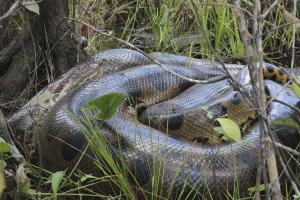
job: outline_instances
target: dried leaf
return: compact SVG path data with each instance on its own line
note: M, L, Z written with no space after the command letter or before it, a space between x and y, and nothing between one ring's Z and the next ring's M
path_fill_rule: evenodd
M25 2L24 0L23 5L24 7L32 12L37 13L35 14L40 15L39 10L39 5L33 0L28 0Z
M300 20L291 13L286 10L284 10L283 14L284 20L288 23L294 23L295 21L295 28L296 32L299 32L300 30Z
M31 180L27 177L25 169L24 164L20 164L16 172L16 176L17 190L22 193L29 193L31 191L30 186L31 186L30 181Z

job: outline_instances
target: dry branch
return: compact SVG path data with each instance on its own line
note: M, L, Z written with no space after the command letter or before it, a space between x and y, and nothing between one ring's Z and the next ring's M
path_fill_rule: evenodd
M16 0L15 2L4 15L0 16L0 22L8 17L13 15L17 12L21 5L20 0Z
M245 48L246 59L248 63L249 72L253 88L253 92L255 96L255 102L253 103L257 106L258 112L258 116L260 124L260 142L264 138L269 138L271 133L268 131L270 126L267 120L267 114L266 97L264 89L264 82L262 70L263 60L262 37L263 22L264 18L269 12L278 2L274 2L270 8L262 15L260 1L255 1L254 8L253 29L253 33L254 37L252 38L249 32L247 27L247 23L243 12L239 9L235 8L234 10L239 26L239 30L243 44ZM260 161L257 174L256 193L256 199L260 199L259 194L259 186L261 177L261 173L264 168L264 162L266 161L268 169L269 176L271 184L272 195L272 199L282 199L278 175L275 153L272 145L266 145L259 151L261 152L259 161ZM236 0L235 4L238 8L242 6L240 0ZM270 199L270 194L267 194L267 198ZM257 63L259 63L259 67L257 69ZM264 180L266 185L267 180Z
M275 145L280 148L299 157L300 157L300 152L293 149L278 142L275 142ZM272 141L270 139L266 138L262 141L270 144L272 144Z

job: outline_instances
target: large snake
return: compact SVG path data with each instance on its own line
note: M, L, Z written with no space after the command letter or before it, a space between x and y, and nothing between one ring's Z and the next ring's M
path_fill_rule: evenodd
M53 170L73 166L79 156L79 150L83 150L86 144L86 139L78 122L85 125L81 110L83 105L93 99L111 92L118 92L123 94L126 99L114 116L103 124L102 132L111 143L110 150L116 161L121 147L122 157L140 184L147 188L151 186L151 178L149 166L149 160L157 160L166 163L163 175L163 185L168 188L171 184L178 191L187 185L200 191L207 185L211 190L223 188L227 185L233 185L236 176L243 183L251 183L253 172L257 165L259 146L259 126L255 122L239 143L227 143L217 146L200 144L180 139L151 128L136 120L136 116L131 107L139 104L146 105L152 105L169 99L186 90L187 94L178 97L173 102L180 102L176 105L185 104L192 108L207 102L221 102L217 99L229 100L227 97L237 93L226 80L211 84L194 86L194 84L177 76L155 64L145 56L135 51L124 49L116 49L103 52L92 57L90 61L70 71L60 79L42 91L9 120L9 123L19 129L32 130L37 118L42 122L35 129L41 148L41 156L44 167ZM171 70L189 78L204 80L210 78L225 75L221 65L207 60L190 59L186 57L157 53L151 55ZM299 101L292 91L272 81L265 81L269 95L293 106L299 106ZM271 124L279 118L283 117L297 119L293 110L278 103L270 103L269 112ZM295 140L297 130L281 125L277 134L280 138L284 138L288 135ZM265 69L270 78L278 80L282 77L287 78L268 65ZM233 76L238 77L240 71L246 67L241 65L226 65ZM180 124L177 117L170 125L180 130L183 119L187 116L181 114ZM81 167L90 170L94 168L88 158L84 157ZM194 87L199 87L207 93L202 93L203 99L197 100ZM246 112L250 108L240 104L243 100L238 94L240 110L233 112ZM272 128L278 128L274 123ZM116 144L118 140L122 145ZM124 71L109 73L120 70ZM74 120L75 116L79 121Z

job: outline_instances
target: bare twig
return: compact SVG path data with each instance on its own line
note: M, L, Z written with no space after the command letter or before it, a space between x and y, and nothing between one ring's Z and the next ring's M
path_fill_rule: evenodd
M261 16L262 19L263 17L263 19L267 17L267 16L270 12L273 8L274 10L274 7L280 2L277 0L275 1L274 1L272 5L268 8L267 9Z
M9 133L7 126L7 124L5 118L3 114L0 109L0 137L2 137L9 145L10 143L11 150L11 154L17 161L21 162L25 161L25 159L21 153L20 153L13 140Z
M275 142L275 145L280 148L299 157L300 157L300 152L297 151L293 149L278 142ZM269 139L265 138L264 140L263 138L263 142L266 142L271 143L273 142Z
M268 139L270 139L273 145L275 151L278 156L281 167L282 165L283 171L284 173L287 178L291 184L297 196L300 196L300 192L297 186L297 185L290 174L286 166L278 149L276 145L275 146L275 142L276 142L273 134L270 134ZM267 127L269 132L271 133L272 131L270 127Z
M290 66L292 70L294 66L295 54L295 38L296 28L296 24L293 24L293 28L292 41L292 51L291 66ZM294 0L294 6L293 15L296 19L297 4L297 0Z
M247 29L247 24L244 16L242 12L238 9L234 9L239 25L239 29L242 41L245 48L245 52L247 61L250 67L248 67L253 88L253 92L255 96L255 100L254 104L257 105L259 122L260 122L260 142L264 138L271 138L273 140L272 136L269 122L267 119L266 101L266 97L264 89L264 83L262 70L263 62L262 36L263 24L264 19L273 7L275 7L278 2L274 2L270 8L262 15L261 12L260 1L256 0L254 8L253 29L253 35L254 35L253 39ZM261 171L265 172L264 163L266 160L267 168L271 185L272 195L272 199L282 199L280 188L277 166L276 161L275 152L277 153L275 146L268 145L264 145L264 149L260 150L261 153L259 161L260 161L258 169L257 177L256 192L256 200L260 199L259 194L258 186L260 183L261 175ZM240 0L236 0L235 3L239 8L241 3ZM282 165L282 159L279 154L280 162ZM270 196L267 192L267 198L270 199ZM257 70L257 62L259 62L259 66ZM285 170L285 173L289 175L287 170ZM266 179L264 184L267 184ZM294 188L296 192L297 189Z
M300 30L300 21L298 18L297 20L283 24L275 27L269 30L267 30L263 33L262 34L262 35L266 35L276 30L284 28L288 26L294 25L295 23L297 31Z
M247 23L245 19L244 15L240 10L241 4L240 0L235 0L235 4L237 8L233 9L235 15L237 19L239 26L239 30L241 39L243 43L243 45L245 49L246 58L248 65L249 73L252 85L256 88L255 83L255 79L253 71L254 67L255 69L256 62L252 62L255 61L254 56L255 51L252 44L251 37L251 36L247 28ZM264 164L263 153L262 148L260 145L259 151L258 166L257 170L256 185L256 192L255 199L258 200L260 199L259 192L259 188L261 177L262 172ZM257 102L254 102L257 109ZM261 130L260 133L260 138L262 137L261 134Z
M260 94L260 97L261 111L263 114L264 118L266 118L268 114L267 115L266 97L264 84L263 71L263 58L262 39L263 23L264 19L261 14L261 2L258 0L256 0L256 9L257 15L258 29L256 33L255 42L256 40L257 55L260 64L259 69L259 82L258 86ZM274 149L275 148L271 145L265 145L266 149L265 148L267 166L272 192L272 199L278 199L278 200L282 199L281 191L278 172L276 159ZM263 138L269 138L271 133L266 130L270 128L269 120L268 122L266 119L264 123L262 120L261 124L264 124L265 129L264 132L268 134ZM273 5L269 8L272 9L271 7L277 5L275 4L271 4ZM266 181L265 179L265 183L266 185ZM265 12L268 13L269 11Z
M21 5L20 0L16 0L15 2L4 15L0 16L0 22L8 17L13 15L17 12Z
M268 104L272 102L276 102L284 105L294 110L300 115L300 109L285 102L275 98L272 98L272 99L268 101Z

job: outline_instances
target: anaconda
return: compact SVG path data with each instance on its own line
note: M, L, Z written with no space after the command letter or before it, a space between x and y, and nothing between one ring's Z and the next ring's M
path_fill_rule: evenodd
M192 186L197 184L197 189L201 190L206 185L214 189L217 185L224 186L226 182L233 183L234 177L238 176L241 182L248 183L256 166L258 157L259 141L258 124L254 125L244 137L240 143L229 143L217 147L198 144L192 144L161 132L136 121L136 117L130 110L130 106L135 102L150 105L166 100L177 95L182 91L193 86L193 84L176 76L153 64L144 56L134 51L128 50L113 50L99 54L99 58L106 61L108 54L118 68L133 67L124 71L102 76L98 75L92 76L91 80L87 80L91 76L85 76L74 84L72 81L76 80L71 72L67 76L72 83L67 81L66 86L58 81L58 85L62 87L57 94L55 100L51 98L45 98L51 101L44 101L46 106L50 110L45 114L41 114L41 127L36 129L41 147L41 155L44 166L50 169L55 170L74 165L81 149L86 145L86 141L77 122L72 119L73 115L84 125L81 108L88 101L110 92L119 92L126 96L126 100L118 110L113 118L105 122L102 130L108 139L114 140L118 135L121 139L122 156L141 184L146 186L152 183L147 159L152 158L162 160L169 164L165 167L164 180L165 187L172 185L179 190L186 184ZM219 76L224 74L221 66L210 61L205 61L166 54L152 54L173 71L190 78L197 79L204 79ZM292 105L298 105L299 101L289 89L284 88L273 82L266 82L271 94ZM273 102L270 108L271 117L270 122L272 122L279 116L294 117L294 111ZM238 73L245 65L227 65L233 75ZM110 149L113 155L118 154L120 145L111 144ZM17 114L8 121L15 123L21 114ZM219 92L211 94L210 98L219 98ZM86 168L90 168L90 161L81 165ZM105 67L109 68L112 63L103 61ZM219 89L228 87L228 83L222 83ZM44 89L43 94L48 90L53 97L53 89ZM123 66L121 60L127 60ZM90 74L96 74L92 69ZM23 111L28 109L28 104ZM293 130L288 130L294 135Z
M140 115L140 119L142 122L162 131L182 138L194 142L196 141L211 144L220 144L223 140L223 133L218 133L217 128L218 122L215 120L220 117L225 117L233 121L240 126L240 129L247 129L251 122L257 118L254 107L244 100L240 92L234 90L234 87L230 84L228 80L223 80L215 83L207 84L197 84L186 90L175 97L167 101L161 102L149 107ZM264 63L263 73L265 79L269 79L280 83L284 85L289 81L288 76L277 67L268 63ZM236 78L241 83L244 78L243 73L238 73ZM251 87L248 83L243 85L251 91Z

